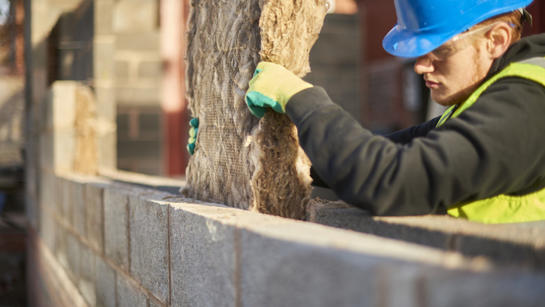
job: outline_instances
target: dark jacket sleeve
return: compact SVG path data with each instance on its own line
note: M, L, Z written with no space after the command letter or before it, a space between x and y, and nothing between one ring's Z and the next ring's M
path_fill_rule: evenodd
M530 81L518 78L506 78L495 83L483 93L477 102L458 117L449 120L443 125L405 144L395 142L385 137L376 135L363 128L347 113L331 101L324 90L318 87L307 89L293 96L287 105L287 113L298 129L300 144L311 160L316 173L344 200L379 215L406 215L442 213L450 206L459 202L485 198L500 194L518 193L530 187L545 186L545 156L543 148L545 125L545 88Z
M395 143L402 144L406 144L412 141L414 138L426 136L428 132L435 128L440 118L440 116L433 119L422 124L411 127L397 131L384 135L387 138ZM329 188L326 182L320 178L314 167L311 166L310 173L312 180L312 185L315 186Z
M433 119L422 124L407 128L385 135L385 137L392 141L396 143L403 144L407 144L411 142L414 138L426 136L429 131L436 127L438 120L439 122L440 116Z

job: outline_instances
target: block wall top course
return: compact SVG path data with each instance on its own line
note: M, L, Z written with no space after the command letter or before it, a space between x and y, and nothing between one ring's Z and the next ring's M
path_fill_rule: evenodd
M163 192L156 192L154 193L143 193L138 196L134 196L129 197L130 251L130 271L131 275L141 282L144 287L149 290L159 299L163 302L166 302L168 298L169 282L169 265L168 206L164 205L160 205L148 199L160 199L166 196Z
M440 215L398 217L374 217L362 210L348 205L342 202L321 202L313 202L309 205L308 220L321 224L375 235L410 242L443 250L452 251L471 257L483 256L500 265L545 269L545 222L538 222L488 225Z
M232 225L243 231L248 231L264 237L323 248L329 248L341 252L352 252L390 259L394 261L406 261L427 264L442 267L481 270L490 268L490 264L482 259L466 259L455 253L444 252L431 248L401 241L374 236L315 224L246 211L218 205L195 204L190 200L182 199L169 199L168 202L174 210L183 210L225 225Z
M397 224L424 228L430 230L449 232L467 235L478 235L482 237L518 244L525 244L533 246L537 248L545 248L545 221L523 223L503 224L485 224L452 218L447 216L412 216L410 217L376 217L375 220L385 222L393 225Z
M386 290L392 288L393 284L384 283L386 277L408 276L404 280L405 286L401 288L407 288L418 275L423 266L418 264L399 261L391 261L390 259L321 247L309 244L297 244L290 241L277 239L247 231L240 231L240 261L243 265L241 276L241 306L314 306L318 307L339 306L394 306L384 303ZM404 304L398 306L406 306L414 300L414 292L406 295ZM396 289L386 297L395 297L398 293ZM416 274L406 274L407 270Z
M113 186L104 190L104 252L106 257L121 268L128 271L129 263L129 233L128 200L128 195L117 188L117 187Z
M99 173L106 178L110 178L110 180L116 180L114 181L125 183L129 186L138 187L138 186L143 187L149 188L166 192L173 194L173 195L178 194L179 189L185 185L185 181L182 177L180 179L164 177L144 175L144 174L129 172L120 170L102 169Z
M335 250L341 252L352 252L389 259L393 261L407 261L440 267L484 271L497 268L491 259L458 250L448 250L420 243L416 244L410 240L404 241L404 235L383 236L342 229L306 222L277 217L224 206L220 204L211 204L180 197L177 193L177 188L183 181L157 177L139 175L123 172L109 171L109 180L99 179L103 182L111 182L109 187L128 194L133 199L140 199L146 206L161 205L168 205L174 210L182 210L187 213L196 215L209 220L214 223L231 226L241 230L251 232L264 237ZM364 216L355 211L351 213L364 223L369 223L373 227L386 228L390 225L408 225L415 228L465 235L477 238L493 238L507 249L512 248L515 253L518 245L529 247L528 256L536 257L535 262L529 267L543 267L543 238L540 232L543 227L542 223L511 225L485 225L439 216L407 217L401 218ZM83 176L63 175L65 180L82 181ZM425 241L430 234L423 231L421 240ZM345 206L343 210L356 210ZM474 247L470 244L464 247L470 249ZM517 262L516 255L510 260ZM131 184L135 182L139 185Z
M171 305L176 306L236 306L237 288L238 290L236 277L239 267L237 263L237 240L235 236L235 227L223 224L218 221L214 221L206 217L183 210L178 210L171 207L170 213L171 283ZM198 259L198 261L191 261L191 259Z

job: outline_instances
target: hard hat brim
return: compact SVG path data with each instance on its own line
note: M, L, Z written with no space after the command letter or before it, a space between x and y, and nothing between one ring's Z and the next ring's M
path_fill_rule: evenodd
M386 35L383 41L383 48L389 53L395 56L406 58L415 58L427 54L440 46L461 31L452 31L448 33L435 34L422 32L416 35L411 31L400 29L400 27L396 26Z

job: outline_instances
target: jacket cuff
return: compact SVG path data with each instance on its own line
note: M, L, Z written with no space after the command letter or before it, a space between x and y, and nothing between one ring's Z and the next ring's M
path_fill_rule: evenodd
M305 118L311 113L316 110L329 106L333 104L323 87L315 86L301 91L292 96L286 105L286 113L293 122L299 122Z

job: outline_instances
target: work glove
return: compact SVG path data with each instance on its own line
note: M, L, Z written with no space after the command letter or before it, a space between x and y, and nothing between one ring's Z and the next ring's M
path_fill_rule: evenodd
M187 150L191 156L194 154L196 141L198 130L199 123L199 119L197 118L192 118L189 123L190 126L188 143L187 148Z
M312 87L312 84L306 82L282 66L280 65L268 62L260 62L257 66L253 77L249 84L249 88L246 94L245 99L247 105L251 113L259 118L263 117L267 109L270 108L279 113L285 113L285 107L290 98L297 93L307 88Z

